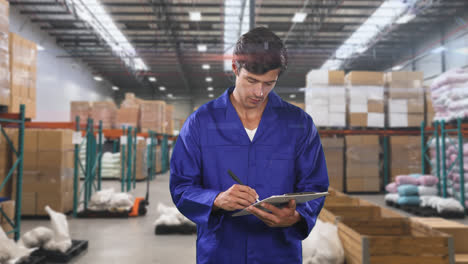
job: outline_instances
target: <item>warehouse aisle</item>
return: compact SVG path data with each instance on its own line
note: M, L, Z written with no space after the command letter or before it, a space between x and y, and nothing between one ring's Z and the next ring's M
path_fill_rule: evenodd
M77 264L102 263L129 264L127 263L162 263L195 263L195 246L196 236L155 236L153 224L157 216L156 211L158 201L167 205L172 205L168 187L169 181L169 173L157 176L156 180L151 183L150 198L150 207L147 216L143 217L127 219L70 219L69 223L71 232L73 238L89 240L89 248L87 253L81 256L71 263ZM22 230L24 232L41 225L45 226L49 226L49 221L26 220L28 221L23 221ZM145 191L146 183L137 183L136 196L143 196ZM119 190L120 184L115 181L105 181L102 186L105 188L113 187Z

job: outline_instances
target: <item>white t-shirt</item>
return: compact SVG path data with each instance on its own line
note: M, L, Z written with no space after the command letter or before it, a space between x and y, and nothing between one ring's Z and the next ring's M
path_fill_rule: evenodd
M257 130L257 128L253 129L254 130L250 130L246 128L245 129L251 141L253 141L253 139Z

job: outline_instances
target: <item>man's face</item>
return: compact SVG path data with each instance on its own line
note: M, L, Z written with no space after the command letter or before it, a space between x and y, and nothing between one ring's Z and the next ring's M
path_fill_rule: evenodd
M254 108L261 107L270 93L274 87L278 78L279 72L280 74L280 69L271 70L262 75L253 74L242 68L238 71L235 65L233 65L233 69L236 74L236 81L235 92L238 96L242 105L246 108L250 109Z

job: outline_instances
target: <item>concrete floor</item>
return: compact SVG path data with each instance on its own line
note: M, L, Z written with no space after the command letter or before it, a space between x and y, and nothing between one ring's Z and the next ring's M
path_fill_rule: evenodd
M159 202L168 205L173 205L169 192L169 173L162 175L158 175L155 181L151 182L150 193L150 204L147 216L127 219L74 219L69 216L69 225L71 234L73 239L81 239L89 241L89 248L87 252L76 259L72 263L80 264L101 263L112 263L117 264L140 263L164 264L171 263L195 263L195 249L196 235L184 236L156 236L154 233L154 228L153 224L157 217L156 209ZM24 220L22 223L22 231L26 232L38 226L43 226L50 227L49 220ZM137 196L142 197L145 193L146 183L137 183L137 189L133 193ZM119 191L121 185L116 181L103 181L103 188L108 188L112 187Z
M173 205L169 192L169 174L158 175L155 181L151 182L150 193L150 203L148 214L143 217L124 219L74 219L69 216L69 225L71 233L73 239L83 239L89 241L89 250L71 262L76 264L103 263L125 264L132 263L159 263L163 264L170 263L195 263L195 245L196 239L195 235L184 236L180 235L168 236L155 236L153 223L158 216L156 210L158 203L162 203L166 205ZM22 231L25 232L37 226L50 226L49 220L23 220L22 225ZM353 195L385 207L384 195ZM145 194L146 183L137 183L137 189L132 194L141 197ZM120 189L120 183L116 181L103 181L103 188L111 188ZM455 220L461 223L468 224L468 218L461 220ZM405 212L389 207L407 216L412 216Z

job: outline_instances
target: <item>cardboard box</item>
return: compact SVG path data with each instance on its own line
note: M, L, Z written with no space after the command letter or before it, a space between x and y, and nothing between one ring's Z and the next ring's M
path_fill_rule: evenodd
M384 128L385 126L385 115L382 113L368 113L367 116L367 127L371 127Z
M70 195L69 193L53 192L49 193L38 193L37 196L37 202L36 215L47 215L49 214L45 211L45 207L48 206L52 209L59 212L65 213L69 211L72 205L70 205L70 198L69 200Z
M56 151L73 150L74 148L73 143L72 145L73 131L71 130L49 130L45 129L43 130L39 130L38 135L39 139L38 146L38 150L42 152L43 151Z
M346 75L346 82L351 85L370 85L383 86L384 84L384 74L381 72L356 71L352 71Z
M372 178L347 178L346 183L346 188L347 192L378 192L381 190L380 183L380 178L376 177Z
M401 71L398 71L394 72L389 72L385 74L385 81L388 83L400 81L410 81L417 80L422 81L424 80L424 76L423 72L413 72Z
M380 167L378 162L374 163L376 164L351 164L347 163L346 170L346 177L347 179L352 178L364 178L362 177L369 178L378 178L380 174Z
M367 103L368 112L377 113L384 113L384 101L382 100L375 100L369 99Z
M352 127L363 127L367 126L367 113L349 113L349 125Z
M40 170L47 168L55 168L59 169L66 168L73 168L74 166L74 152L70 151L44 151L42 152L38 152L39 154L38 163L39 161L39 166Z
M31 216L36 215L37 201L37 194L34 192L23 192L22 199L21 213L24 217L24 215Z
M345 76L344 71L329 71L328 74L328 84L333 85L344 85L345 80Z
M353 135L349 136L345 136L346 144L347 147L352 146L358 146L358 147L363 145L378 146L380 152L379 136L373 135Z
M415 114L424 114L424 99L425 98L421 97L417 99L409 99L407 103L408 113Z
M5 201L0 203L0 207L1 207L3 211L10 221L15 222L15 202L10 200L11 201ZM0 224L4 232L7 233L13 230L14 229L12 225L8 222L7 218L1 214L0 215ZM8 235L9 238L13 238L14 234L12 233Z

